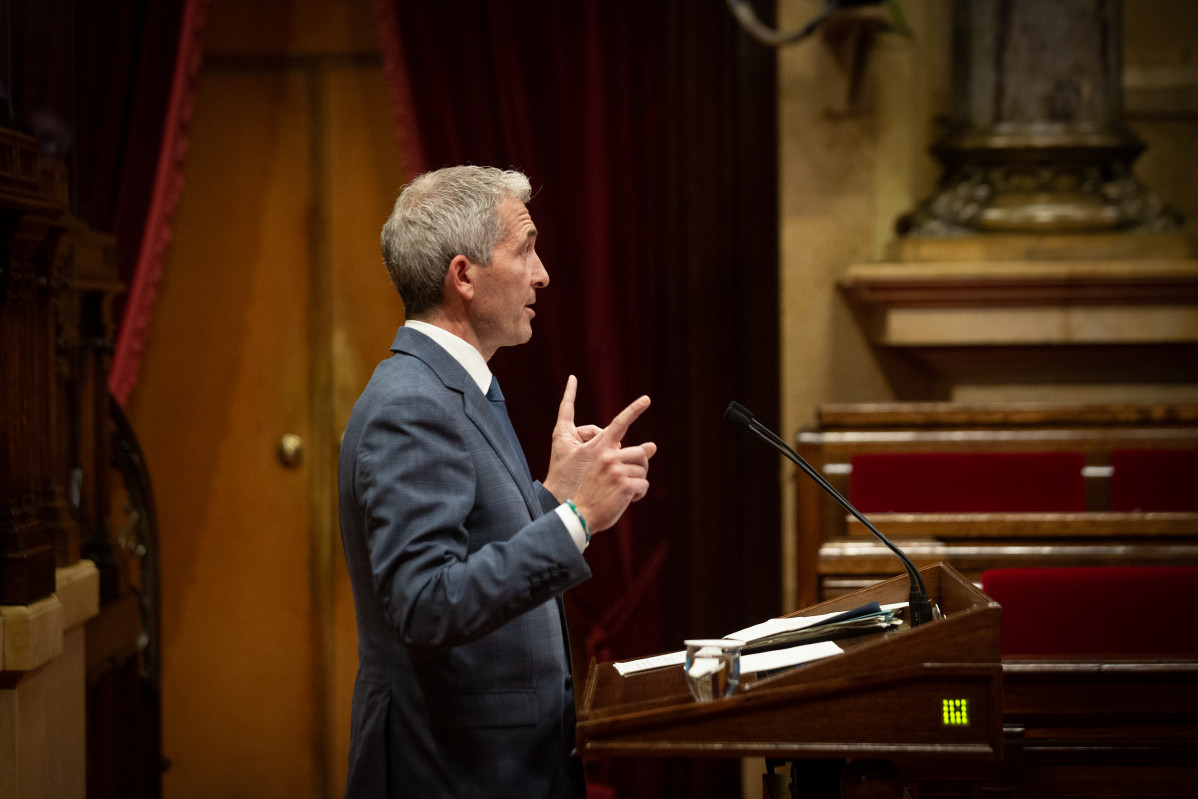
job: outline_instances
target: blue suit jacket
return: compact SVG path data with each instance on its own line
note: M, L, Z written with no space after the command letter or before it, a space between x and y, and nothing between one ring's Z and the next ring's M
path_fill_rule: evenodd
M425 335L401 326L392 348L393 356L379 365L355 406L342 441L339 468L339 510L343 545L354 597L359 640L359 669L353 697L347 797L565 797L583 794L581 763L572 757L574 710L569 651L560 594L591 575L585 561L553 508L560 502L538 483L530 483L491 405L461 365Z

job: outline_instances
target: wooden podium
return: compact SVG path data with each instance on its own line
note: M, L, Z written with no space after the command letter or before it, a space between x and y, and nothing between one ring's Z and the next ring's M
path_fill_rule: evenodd
M577 728L577 749L584 758L600 756L762 756L772 759L878 758L896 763L935 759L996 760L1002 757L1002 722L1001 608L951 567L943 563L920 569L932 602L943 612L945 618L918 627L837 640L844 653L769 675L742 674L740 686L734 696L701 704L691 699L681 665L621 675L612 663L591 664L582 697ZM846 611L875 600L881 604L905 602L910 585L904 575L805 609L794 616Z

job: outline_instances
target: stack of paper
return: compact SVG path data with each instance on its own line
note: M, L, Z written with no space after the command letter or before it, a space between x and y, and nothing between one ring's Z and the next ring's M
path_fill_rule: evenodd
M740 672L746 674L783 668L838 654L844 651L832 639L896 629L902 623L896 614L906 603L881 606L874 602L847 612L787 618L776 618L733 633L725 637L746 642L742 652ZM620 675L657 668L685 664L685 652L681 651L636 660L613 663Z
M796 644L830 640L875 632L892 631L903 623L896 613L907 603L881 606L875 601L849 611L823 615L773 619L731 634L727 637L745 641L744 653L767 650Z

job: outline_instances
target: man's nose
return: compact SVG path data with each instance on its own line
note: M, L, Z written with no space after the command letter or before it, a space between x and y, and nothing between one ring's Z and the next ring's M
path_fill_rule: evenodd
M533 256L537 259L533 274L533 287L539 289L546 287L550 281L549 276L539 256Z

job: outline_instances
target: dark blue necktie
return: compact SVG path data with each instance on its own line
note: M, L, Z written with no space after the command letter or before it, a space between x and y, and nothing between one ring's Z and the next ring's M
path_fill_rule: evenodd
M518 455L525 472L531 482L531 473L521 446L506 409L506 404L498 383L497 378L493 376L486 396L495 410Z

